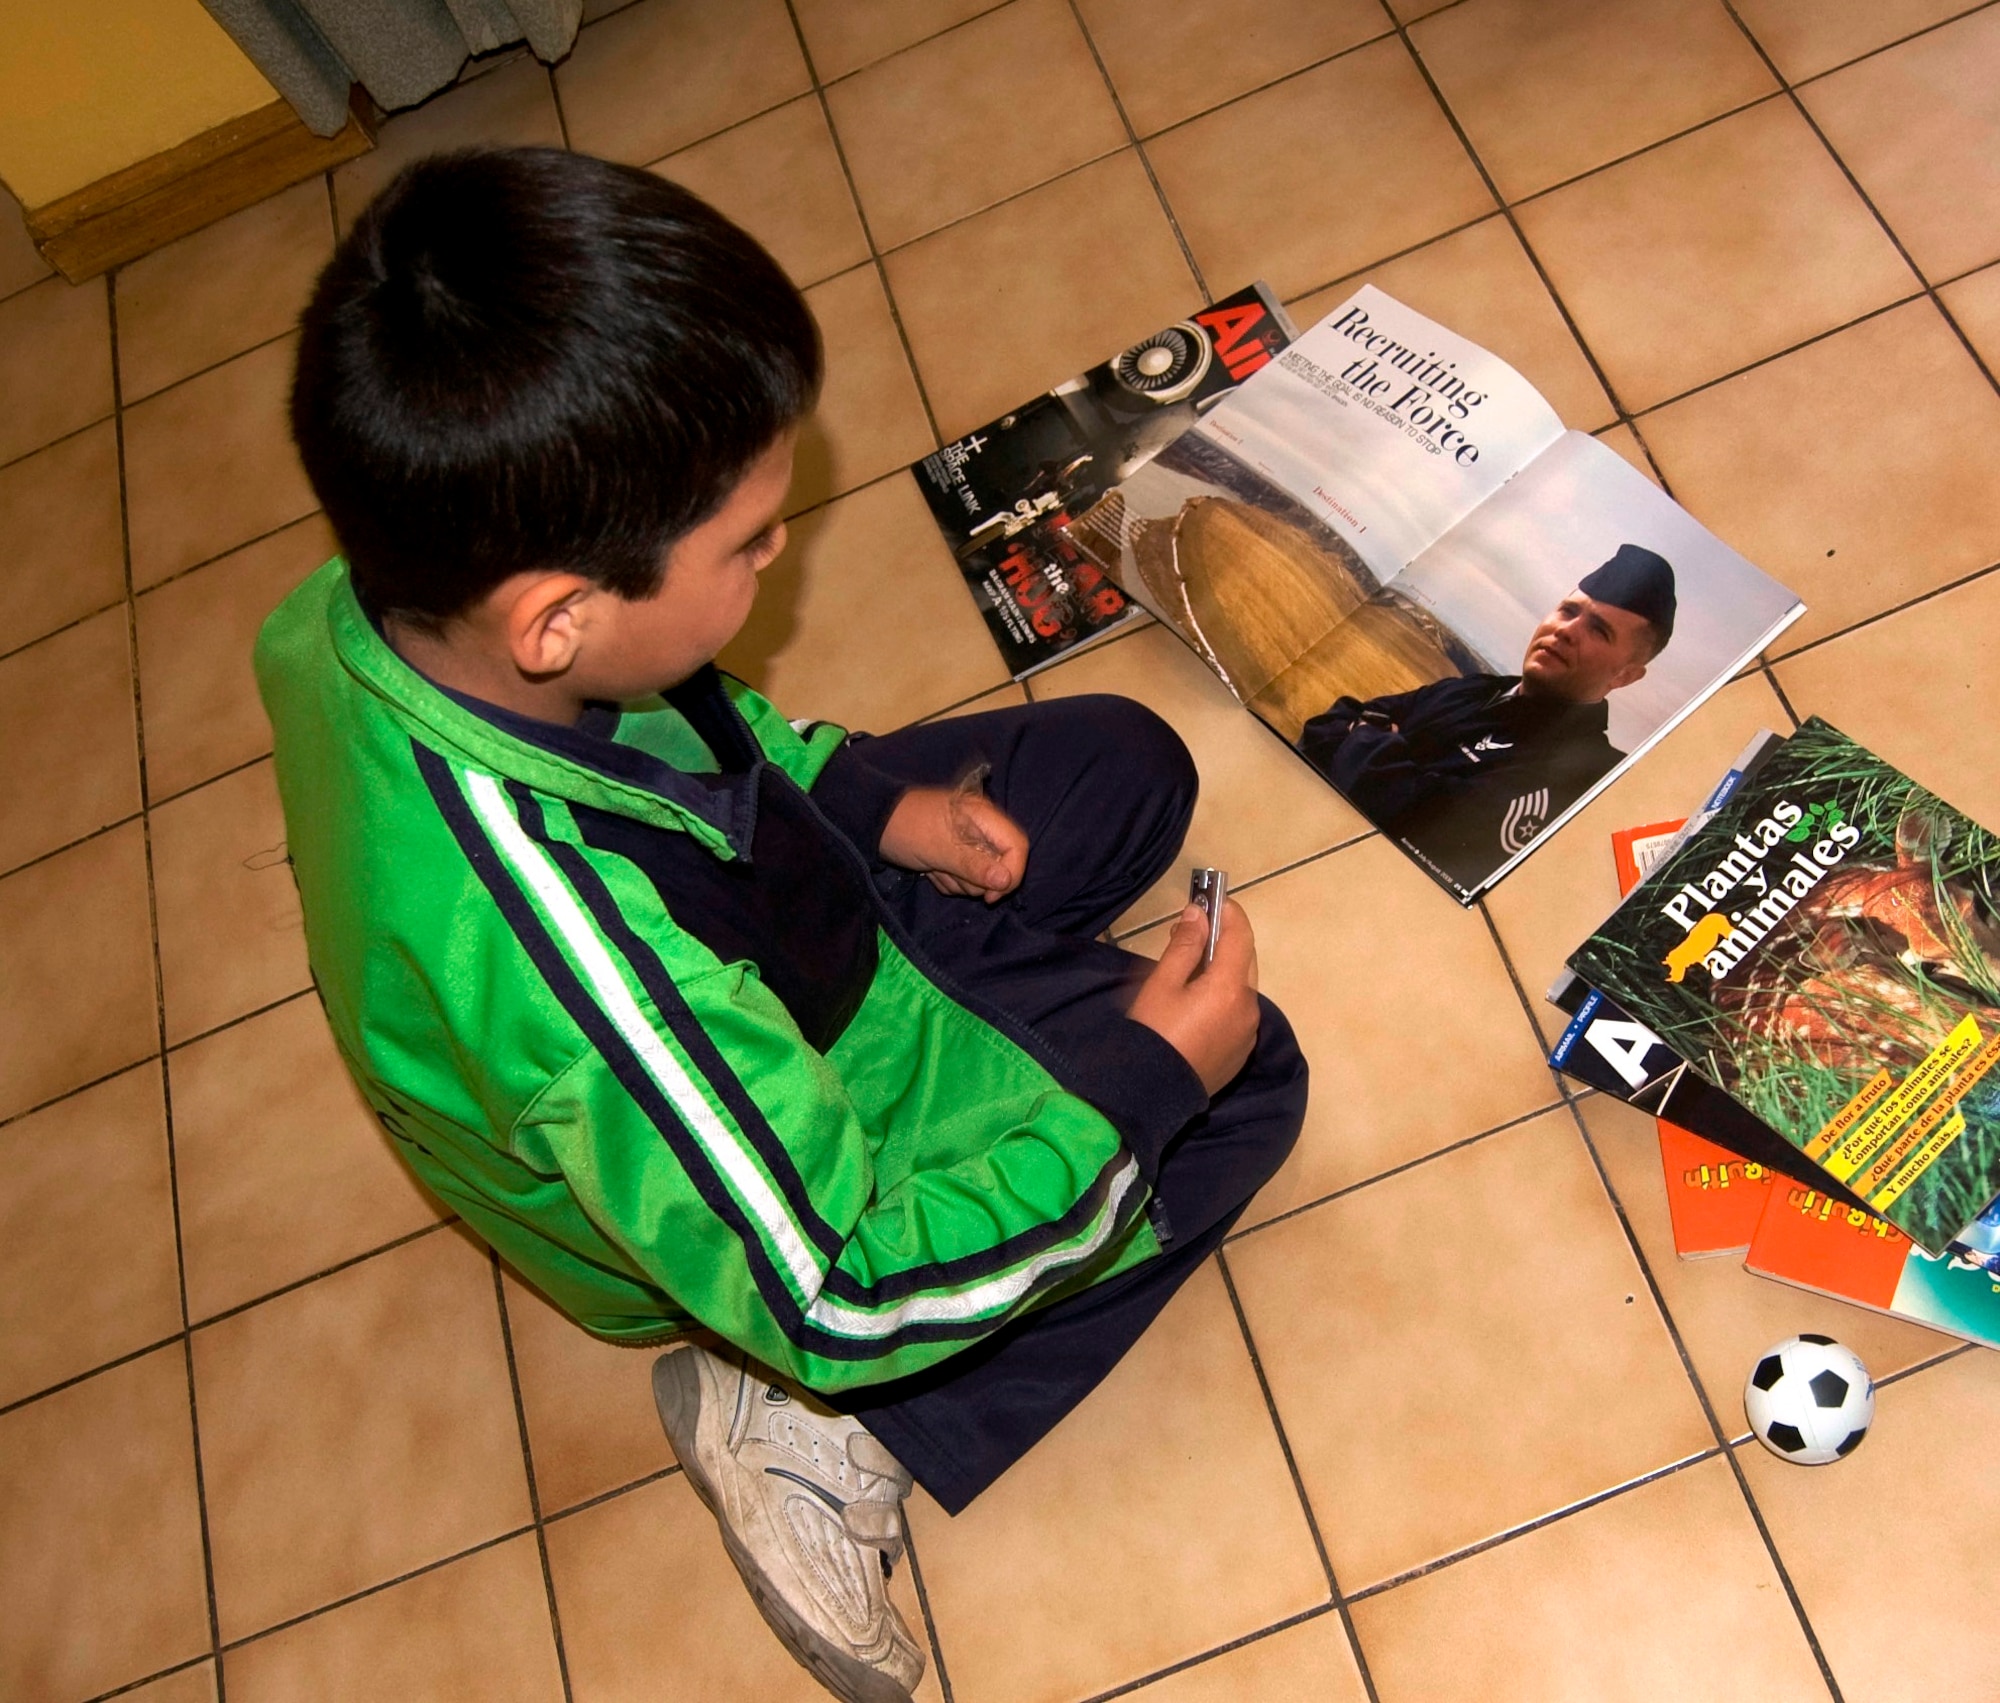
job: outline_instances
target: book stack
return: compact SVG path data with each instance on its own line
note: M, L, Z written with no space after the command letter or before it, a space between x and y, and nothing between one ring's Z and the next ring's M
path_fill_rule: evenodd
M1685 1259L1740 1254L1748 1271L2000 1347L2000 961L2000 839L1817 717L1787 739L1760 734L1688 820L1636 826L1613 837L1623 901L1577 950L1549 997L1570 1019L1550 1058L1569 1077L1655 1114L1676 1249Z

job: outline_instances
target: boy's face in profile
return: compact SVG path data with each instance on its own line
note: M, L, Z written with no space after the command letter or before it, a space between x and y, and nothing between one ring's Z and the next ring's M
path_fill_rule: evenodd
M780 516L792 473L795 431L786 430L759 455L713 515L684 534L670 549L660 589L647 598L628 599L576 573L559 569L515 574L439 633L427 633L391 620L384 625L391 644L407 661L441 684L541 719L572 725L591 701L630 701L679 684L713 659L745 623L755 598L758 576L781 552L787 535Z
M575 608L582 641L572 668L574 686L592 698L627 701L681 682L710 660L742 629L754 602L759 574L781 553L787 534L780 516L792 473L796 433L787 431L754 462L714 515L682 536L670 550L662 585L651 597L632 601L595 588Z

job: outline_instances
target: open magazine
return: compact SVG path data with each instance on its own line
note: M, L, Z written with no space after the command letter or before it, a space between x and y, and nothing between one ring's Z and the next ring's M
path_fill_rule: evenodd
M1285 738L1364 814L1466 904L1488 887L1801 614L1800 601L1719 541L1607 447L1570 431L1526 381L1497 357L1365 286L1075 520L1069 532L1120 587L1170 624L1252 711Z

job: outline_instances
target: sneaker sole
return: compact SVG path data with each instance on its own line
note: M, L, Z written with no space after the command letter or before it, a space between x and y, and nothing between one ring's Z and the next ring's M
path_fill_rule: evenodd
M763 1618L796 1661L845 1703L912 1703L912 1694L892 1679L838 1648L796 1613L719 1515L716 1525L730 1559ZM652 1377L654 1396L662 1424L690 1485L712 1516L717 1516L718 1500L714 1487L700 1467L694 1446L701 1400L700 1384L692 1353L667 1353L655 1362Z

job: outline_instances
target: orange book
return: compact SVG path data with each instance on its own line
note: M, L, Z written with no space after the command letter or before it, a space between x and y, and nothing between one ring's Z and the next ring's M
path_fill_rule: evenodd
M1933 1258L1886 1220L1783 1178L1770 1190L1746 1260L1746 1270L1992 1346L2000 1346L2000 1216L2000 1202L1967 1228L1944 1256Z
M1740 1253L1749 1248L1763 1214L1775 1174L1769 1168L1704 1139L1662 1118L1657 1124L1673 1236L1677 1253L1685 1259Z
M1673 845L1679 832L1685 825L1685 818L1617 830L1611 835L1620 896L1629 894Z

